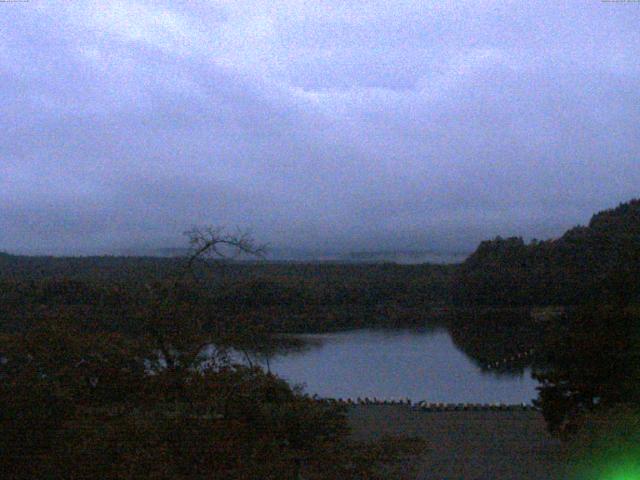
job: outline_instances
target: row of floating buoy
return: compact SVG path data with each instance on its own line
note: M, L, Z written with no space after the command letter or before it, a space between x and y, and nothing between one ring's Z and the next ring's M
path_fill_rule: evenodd
M315 399L319 401L332 404L349 406L366 405L402 405L411 407L415 410L431 412L458 411L536 411L540 409L533 405L525 403L517 404L513 404L493 403L489 404L467 403L459 403L455 404L447 403L431 403L424 401L413 403L408 398L400 399L393 399L361 398L359 397L355 399L349 398L339 398Z
M535 349L531 348L530 350L524 352L520 352L517 354L510 357L507 357L495 362L486 365L485 368L490 370L491 369L498 368L502 366L505 366L518 360L521 360L533 355Z
M323 399L322 401L330 403L345 405L404 405L411 406L411 400L407 398L397 399L382 399L365 397L363 398L359 397L355 399L349 398L345 399L341 398L334 399L334 398Z
M436 403L418 402L412 407L417 410L430 412L455 411L537 411L538 407L527 403L515 404L491 403L493 404L462 403L454 404Z

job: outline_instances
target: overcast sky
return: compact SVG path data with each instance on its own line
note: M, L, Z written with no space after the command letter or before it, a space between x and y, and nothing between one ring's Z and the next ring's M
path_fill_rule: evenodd
M597 0L511 1L243 1L58 1L32 0L26 3L0 3L0 249L14 252L89 253L143 245L182 245L181 233L195 223L250 228L258 239L276 246L340 250L411 249L472 249L478 240L496 235L547 238L588 220L593 212L640 195L640 3L616 3Z

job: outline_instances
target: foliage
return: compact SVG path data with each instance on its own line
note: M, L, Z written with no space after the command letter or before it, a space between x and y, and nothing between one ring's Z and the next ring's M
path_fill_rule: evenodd
M178 287L171 274L185 267L173 259L153 259L159 269L150 268L147 259L127 259L92 257L83 258L58 258L16 257L4 267L0 268L0 320L4 320L4 327L9 326L9 319L23 318L43 304L59 310L72 310L118 331L133 331L139 326L135 313L153 291L161 298L165 294L179 295L184 307L189 303L207 306L207 320L214 329L219 322L227 323L230 318L243 318L245 322L266 326L273 332L318 332L370 326L396 327L422 323L432 308L446 303L447 284L453 267L438 266L318 264L273 264L214 262L210 260L193 262L192 274L179 277ZM123 271L118 275L109 271L119 266Z
M550 431L566 436L576 432L583 417L590 412L613 408L622 404L640 405L640 318L628 311L615 307L593 307L583 307L564 321L562 330L557 333L555 338L546 344L545 365L538 368L534 375L541 383L537 404L541 407Z
M556 240L536 241L527 244L520 238L497 239L483 242L458 270L453 281L456 288L452 291L454 302L462 304L489 305L577 305L596 300L603 302L627 303L640 300L640 285L637 281L640 276L640 200L633 200L614 209L601 212L593 216L587 227L575 227Z
M221 242L251 254L254 245L247 236L236 241L217 230L199 230L186 269L110 292L103 287L65 279L53 284L35 282L18 285L5 304L4 328L0 329L0 456L0 469L8 480L41 478L88 479L257 479L306 478L381 478L376 472L388 463L419 451L415 444L398 443L394 449L350 443L344 407L318 401L256 366L234 363L228 351L268 350L277 346L269 332L239 314L227 316L220 312L212 313L207 284L193 274L192 268L206 252ZM88 306L69 302L80 292L91 292ZM111 295L130 300L124 309L119 303L105 300ZM23 309L25 295L37 298L33 308Z
M3 335L0 393L0 467L8 479L54 478L82 479L193 478L263 479L295 478L296 472L304 471L306 478L375 478L374 473L380 466L414 451L414 445L389 451L380 447L353 444L349 442L344 408L315 400L290 387L282 380L257 368L221 361L196 368L162 368L149 372L149 364L140 354L154 348L146 340L86 329L77 319L50 316L40 320L25 332Z

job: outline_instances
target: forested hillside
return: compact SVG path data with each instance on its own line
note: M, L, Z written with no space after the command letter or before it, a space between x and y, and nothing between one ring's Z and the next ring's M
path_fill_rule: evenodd
M194 275L198 281L192 283L186 296L193 302L207 305L210 315L228 318L243 318L281 332L323 331L372 326L397 326L424 322L424 316L432 307L444 305L447 300L451 275L456 266L425 265L314 263L258 263L204 262L194 266ZM127 323L135 322L128 314L145 297L148 285L164 284L169 273L183 268L184 259L174 259L143 257L28 257L4 255L0 259L0 329L10 324L9 319L26 316L41 306L69 310L122 330L131 327Z
M528 244L518 237L481 242L477 249L462 265L454 277L451 291L454 302L462 304L509 305L580 304L593 300L610 303L638 301L640 293L638 280L640 276L640 200L634 200L594 215L587 227L574 227L557 240L533 241Z
M198 281L198 295L206 295L206 302L225 313L253 313L278 331L318 331L378 325L397 326L411 318L410 323L418 321L435 306L458 305L529 306L534 305L576 305L591 301L606 303L625 303L637 301L640 297L640 200L634 200L594 215L587 227L575 227L558 239L525 243L521 237L483 241L474 253L461 265L402 265L388 264L227 262L201 263L193 268ZM24 257L0 253L0 304L5 306L46 305L83 305L96 307L103 312L133 304L149 283L162 282L166 276L182 267L183 259L142 257Z

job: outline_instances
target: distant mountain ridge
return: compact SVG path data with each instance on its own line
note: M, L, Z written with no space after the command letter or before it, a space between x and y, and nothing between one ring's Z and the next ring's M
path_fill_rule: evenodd
M425 250L402 250L358 251L344 252L278 248L267 249L265 257L267 261L306 262L316 262L373 263L391 263L406 264L437 263L441 264L452 263L460 263L466 259L469 253ZM130 257L155 257L168 258L184 256L191 251L187 248L174 247L160 248L145 248L141 247L121 250L120 255Z

